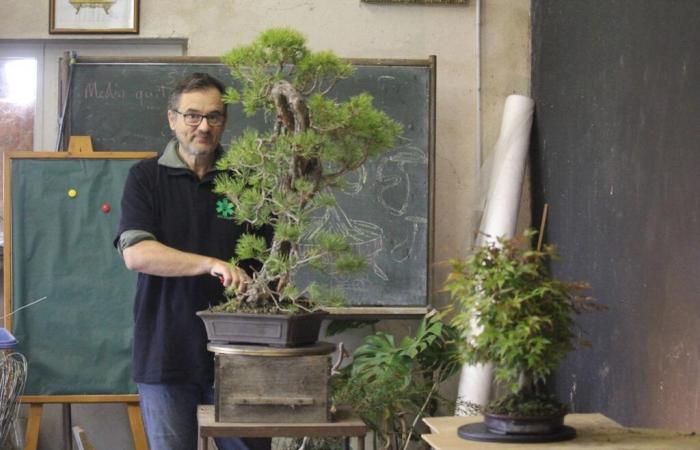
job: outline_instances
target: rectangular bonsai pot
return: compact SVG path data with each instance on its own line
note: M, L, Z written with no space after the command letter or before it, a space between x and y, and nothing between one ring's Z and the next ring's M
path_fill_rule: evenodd
M204 322L208 337L211 342L217 344L237 343L258 344L286 347L293 347L311 344L317 341L322 321L327 314L323 311L296 315L274 314L220 313L208 311L200 311L196 313Z

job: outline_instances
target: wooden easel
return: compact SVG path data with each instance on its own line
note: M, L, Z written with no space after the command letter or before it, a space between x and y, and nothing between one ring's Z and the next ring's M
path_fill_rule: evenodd
M68 153L93 153L93 148L91 138L90 136L70 136L69 140L68 149Z
M38 446L40 426L44 404L68 404L79 403L83 404L88 403L94 404L101 403L126 403L127 411L135 450L148 450L148 446L141 416L139 404L139 396L135 395L96 395L46 396L22 396L21 402L29 405L29 414L25 437L25 450L37 450Z
M36 450L38 446L40 427L44 404L62 404L68 407L72 404L125 403L135 450L148 450L148 446L139 404L139 396L135 394L127 394L125 395L53 395L41 396L33 395L20 397L20 402L29 405L29 412L25 438L25 450ZM90 136L71 136L69 141L68 154L79 156L94 153ZM5 283L5 309L9 310L9 302L12 297L10 287ZM6 316L4 320L4 326L11 330L12 316ZM7 254L11 254L11 240L7 245ZM6 190L8 189L9 177L5 177Z

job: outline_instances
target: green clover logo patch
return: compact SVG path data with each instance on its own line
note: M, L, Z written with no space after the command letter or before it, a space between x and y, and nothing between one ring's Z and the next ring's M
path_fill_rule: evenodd
M224 219L232 219L234 210L234 206L232 202L231 202L226 198L216 201L216 207L217 217Z

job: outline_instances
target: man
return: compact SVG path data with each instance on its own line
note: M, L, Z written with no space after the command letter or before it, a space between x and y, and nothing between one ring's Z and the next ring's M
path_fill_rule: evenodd
M122 214L115 244L123 256L127 268L139 272L134 311L133 375L139 391L142 413L151 450L194 450L197 442L196 405L213 402L213 356L206 348L206 335L203 324L195 313L223 300L223 288L231 286L243 292L250 279L245 267L237 267L226 262L233 256L237 239L248 227L237 224L228 217L217 217L217 202L222 200L212 192L216 160L223 154L220 144L226 121L226 107L223 102L224 86L208 74L196 73L180 81L172 93L167 114L169 125L175 136L160 155L135 164L129 172L122 199ZM246 445L238 439L216 440L219 449L245 449ZM250 448L269 448L270 439L251 439L246 442Z

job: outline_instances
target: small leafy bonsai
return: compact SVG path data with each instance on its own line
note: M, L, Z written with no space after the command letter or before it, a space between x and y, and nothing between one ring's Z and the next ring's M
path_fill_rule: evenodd
M420 439L415 429L421 425L421 418L435 413L439 405L453 405L437 390L440 384L460 369L461 361L457 341L459 337L457 331L442 320L442 316L434 311L423 318L414 336L407 336L397 343L393 335L381 332L366 337L363 344L355 350L351 364L343 368L340 373L332 378L334 403L349 404L377 435L381 441L385 450L395 450L406 449L410 442Z
M471 364L493 362L495 367L495 379L503 383L507 391L506 395L489 403L483 411L490 414L517 416L546 416L566 413L566 407L546 392L544 381L576 343L574 313L600 308L589 298L577 294L589 286L582 282L563 282L551 277L545 264L556 255L554 247L545 245L542 250L532 250L522 244L532 238L536 232L527 230L521 239L502 238L479 247L473 255L465 260L451 260L452 271L444 285L459 309L451 322L461 332L464 361Z
M270 246L263 238L250 234L243 235L237 245L232 264L246 258L260 263L245 294L227 291L228 302L218 310L275 313L293 313L313 310L322 305L343 303L342 292L313 283L307 286L297 286L292 277L302 267L309 266L332 274L355 271L364 267L365 258L354 253L346 237L329 231L310 233L321 212L336 205L331 188L341 186L346 174L361 167L365 162L393 148L403 127L372 106L372 97L365 92L341 102L328 96L335 84L352 73L352 66L330 52L312 52L306 47L305 38L294 30L281 28L266 30L252 44L233 49L223 57L223 62L242 86L239 91L229 87L223 100L228 103L241 103L248 116L262 111L272 126L267 132L249 129L232 142L216 168L226 172L215 180L215 192L223 195L233 205L233 220L255 226L271 225L274 235Z

